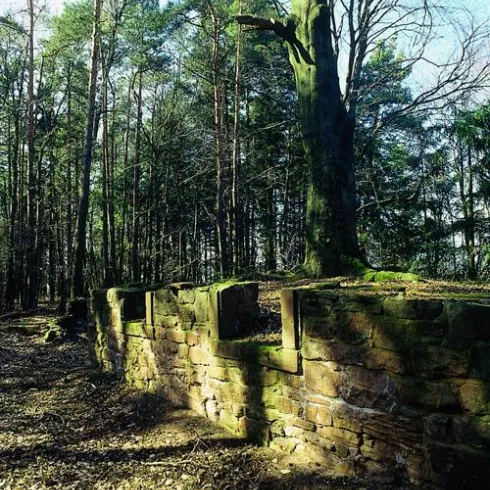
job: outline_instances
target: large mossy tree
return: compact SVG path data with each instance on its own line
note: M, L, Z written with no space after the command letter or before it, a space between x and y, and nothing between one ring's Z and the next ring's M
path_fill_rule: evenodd
M287 23L248 16L237 17L238 22L262 29L271 29L287 43L289 59L294 71L300 107L300 114L303 131L305 152L309 170L309 179L306 216L306 257L304 267L306 274L315 277L334 275L344 272L348 264L345 258L360 258L356 230L356 192L354 162L354 137L355 121L348 112L344 104L338 76L337 57L332 43L330 11L326 0L292 0L292 13Z
M410 68L416 63L427 63L429 48L436 33L434 15L440 15L438 8L429 4L426 0L416 0L408 5L401 0L350 0L346 3L332 0L291 0L291 14L274 2L281 20L268 19L251 15L238 16L236 21L256 29L271 30L283 39L288 49L290 62L294 72L299 102L304 144L309 173L306 219L306 245L304 269L309 276L318 277L351 272L354 263L362 269L356 229L356 191L354 157L354 140L358 108L362 101L362 67L378 44L404 34L414 39L413 50L402 70ZM429 63L439 71L432 84L415 96L412 101L379 122L376 131L397 118L429 110L440 111L453 98L481 87L488 77L488 63L475 68L474 57L468 47L476 50L482 33L481 27L470 26L465 37L454 50L451 60L446 63L435 60ZM339 59L345 54L345 87L341 88L339 78ZM383 78L375 83L384 83Z

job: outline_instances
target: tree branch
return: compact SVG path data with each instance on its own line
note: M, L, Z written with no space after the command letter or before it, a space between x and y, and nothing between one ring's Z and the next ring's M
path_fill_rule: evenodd
M286 26L280 21L273 19L268 19L254 16L250 15L240 15L235 17L238 24L243 25L247 25L252 27L257 30L267 30L272 31L281 38L286 41L291 41L294 37L294 30L290 26Z

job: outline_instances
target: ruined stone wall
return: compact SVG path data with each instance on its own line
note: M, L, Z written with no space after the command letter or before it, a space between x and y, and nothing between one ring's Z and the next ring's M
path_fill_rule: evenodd
M375 471L383 469L420 487L451 488L483 488L490 474L490 306L485 304L435 299L408 299L402 295L344 288L334 289L285 289L281 295L283 328L282 345L270 345L239 338L257 318L257 283L244 283L195 288L185 283L146 293L146 320L142 320L142 291L112 289L93 296L93 310L96 328L95 354L104 367L125 377L129 384L145 390L162 392L170 398L223 425L235 433L286 452L302 451L321 461L326 454L332 452L356 466Z

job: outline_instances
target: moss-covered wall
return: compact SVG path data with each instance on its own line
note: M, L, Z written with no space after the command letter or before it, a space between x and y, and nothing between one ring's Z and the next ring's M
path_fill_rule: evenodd
M286 452L303 452L320 461L330 451L364 471L384 471L422 487L449 488L483 488L490 475L490 305L453 300L408 298L400 294L347 289L287 289L282 291L283 345L253 343L238 338L257 317L257 283L227 284L199 288L181 283L146 293L146 321L139 305L142 301L142 291L113 289L95 294L92 307L96 326L95 353L104 368L119 373L133 386L146 390L163 392L170 398L225 426L231 431Z

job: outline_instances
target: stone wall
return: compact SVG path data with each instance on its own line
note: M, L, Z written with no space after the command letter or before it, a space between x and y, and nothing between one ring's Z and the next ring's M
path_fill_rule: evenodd
M406 297L404 293L348 288L325 289L321 288L283 289L281 297L283 331L281 345L247 341L243 336L257 319L257 283L237 283L195 288L188 284L178 284L146 293L146 308L142 308L144 293L136 290L112 289L95 294L92 307L96 326L94 352L104 368L116 372L137 388L164 393L170 398L225 426L234 433L287 452L303 452L320 461L330 452L364 470L385 471L416 486L440 488L481 488L490 476L490 306L481 302Z

